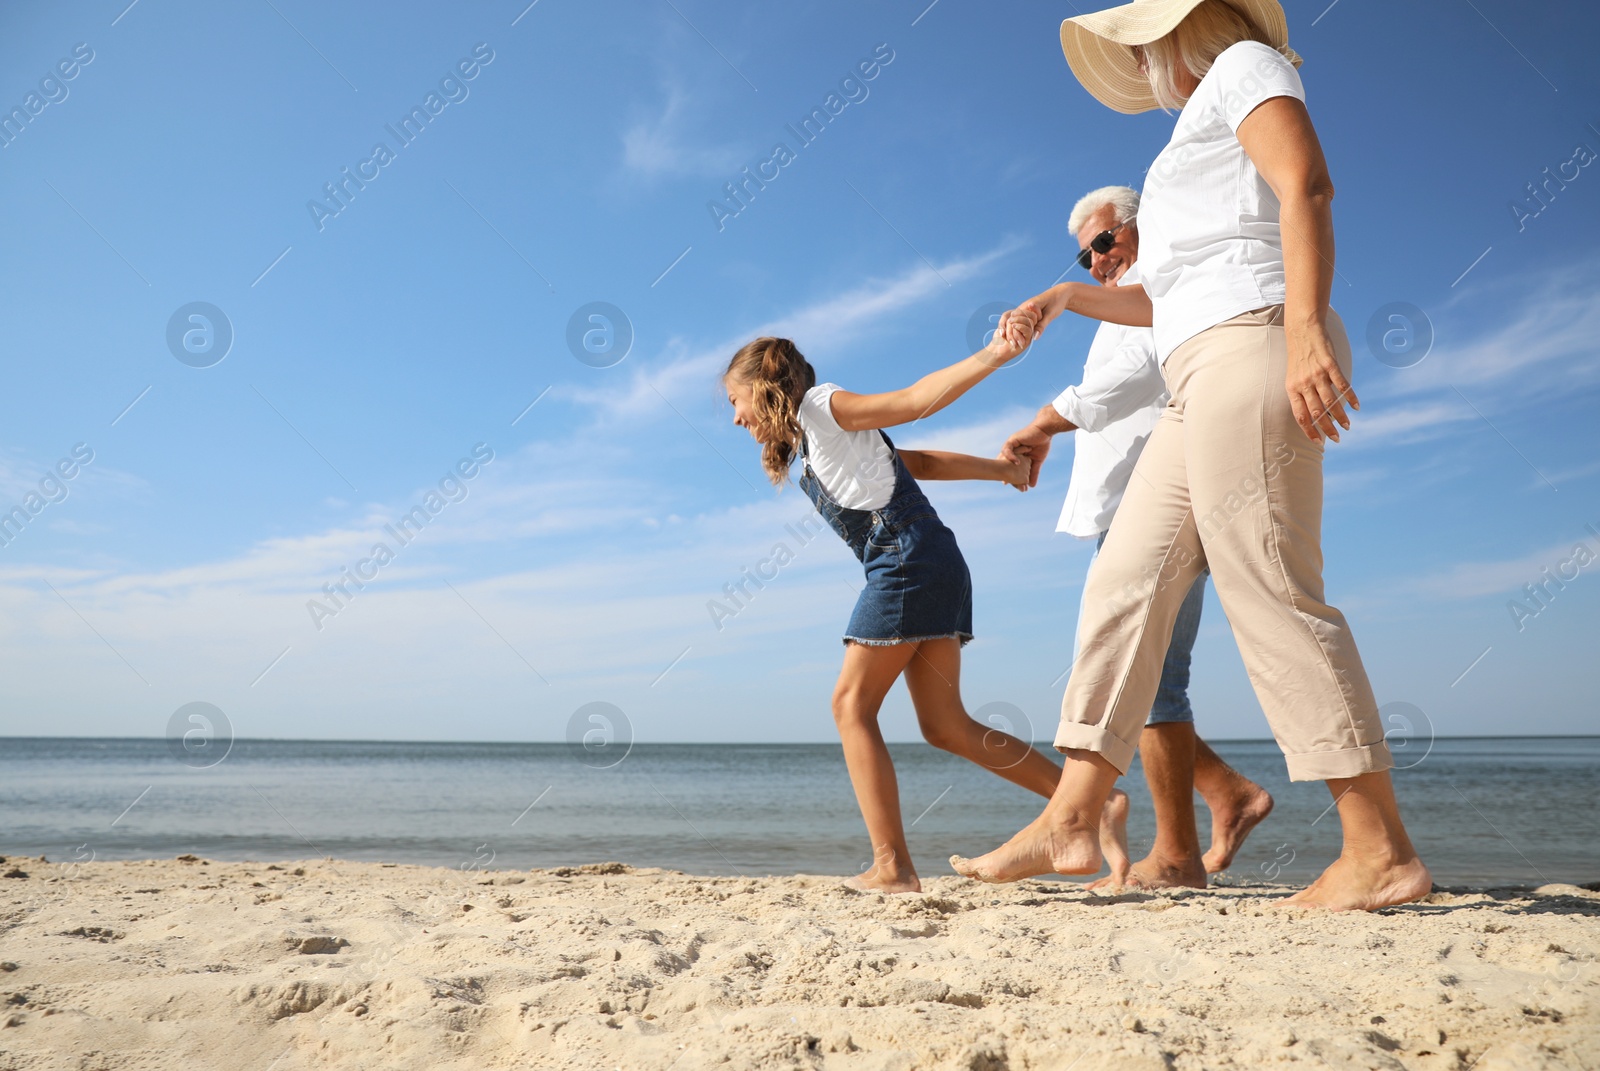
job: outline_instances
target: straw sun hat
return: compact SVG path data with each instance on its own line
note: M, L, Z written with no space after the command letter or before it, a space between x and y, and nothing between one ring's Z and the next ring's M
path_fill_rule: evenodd
M1128 4L1067 19L1060 25L1063 52L1075 76L1092 95L1115 111L1130 114L1158 108L1147 77L1140 72L1131 46L1148 44L1170 33L1202 0L1136 0ZM1279 0L1224 0L1264 34L1270 43L1298 67L1302 59L1287 47L1289 29Z

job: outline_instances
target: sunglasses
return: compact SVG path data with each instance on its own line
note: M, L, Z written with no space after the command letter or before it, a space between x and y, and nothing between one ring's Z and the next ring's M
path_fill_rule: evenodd
M1076 259L1077 264L1085 270L1091 269L1093 254L1105 255L1111 249L1115 242L1116 233L1132 221L1131 219L1118 224L1115 228L1101 232L1094 236L1087 247L1081 250Z

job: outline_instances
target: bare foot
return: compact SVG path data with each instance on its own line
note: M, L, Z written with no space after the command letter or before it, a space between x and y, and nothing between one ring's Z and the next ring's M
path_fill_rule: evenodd
M1144 859L1132 866L1121 885L1143 889L1182 888L1207 888L1207 876L1202 863L1197 859L1182 860L1168 859L1153 852Z
M1206 801L1212 815L1212 833L1210 849L1202 857L1206 873L1219 873L1229 866L1251 831L1270 814L1274 806L1273 798L1261 786L1238 777L1243 782L1239 791L1214 802L1208 797Z
M988 883L1003 883L1051 873L1067 875L1093 874L1102 866L1102 856L1096 828L1076 819L1050 821L1042 815L999 848L976 859L950 856L951 866L962 875Z
M876 866L859 875L846 879L843 884L852 889L895 894L902 893L921 893L920 880L914 872L900 871L882 871Z
M1110 871L1107 877L1101 878L1086 887L1092 890L1113 887L1120 887L1127 883L1130 870L1130 860L1127 846L1126 827L1129 805L1127 794L1116 788L1109 797L1103 809L1099 835L1100 847Z
M1383 865L1375 865L1342 855L1307 888L1272 906L1316 908L1336 911L1355 910L1374 910L1417 900L1431 892L1431 874L1419 858L1413 857L1409 862Z
M1129 810L1129 802L1126 793L1119 789L1114 789L1104 805L1099 832L1099 844L1112 878L1126 878L1130 864L1127 842L1126 827Z

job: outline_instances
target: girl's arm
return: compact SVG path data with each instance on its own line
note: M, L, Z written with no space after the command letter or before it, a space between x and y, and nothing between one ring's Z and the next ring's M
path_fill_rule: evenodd
M845 432L878 429L912 422L942 410L1003 364L1026 350L1035 335L1036 312L1018 309L1005 314L988 347L959 362L925 376L909 387L881 394L857 394L840 389L831 395L831 410L836 421Z
M907 450L900 449L898 453L912 476L919 480L994 480L1007 483L1021 490L1027 489L1031 466L1026 459L1010 462L945 451Z
M1348 399L1353 409L1360 405L1338 363L1325 325L1334 273L1334 238L1331 203L1334 193L1324 154L1304 104L1291 96L1271 97L1252 110L1237 126L1237 139L1280 202L1280 228L1286 280L1285 328L1288 351L1287 393L1297 422L1314 442L1326 437L1339 441L1339 427L1351 426L1341 400Z

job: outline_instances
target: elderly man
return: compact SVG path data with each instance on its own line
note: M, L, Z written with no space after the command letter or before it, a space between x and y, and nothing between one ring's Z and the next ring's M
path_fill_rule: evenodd
M1251 829L1271 811L1274 802L1266 791L1231 768L1195 734L1188 692L1191 653L1200 621L1206 576L1203 572L1186 595L1173 628L1156 699L1139 743L1156 814L1158 833L1150 854L1127 873L1116 873L1096 884L1205 887L1208 874L1226 869ZM1032 487L1056 433L1078 431L1071 481L1057 530L1097 542L1091 569L1146 441L1168 400L1150 329L1102 322L1091 346L1080 385L1066 389L1007 441L1001 456L1032 461ZM1114 185L1089 192L1074 206L1067 225L1081 246L1078 261L1104 287L1136 283L1138 192ZM1211 846L1201 855L1192 796L1197 789L1213 815Z

